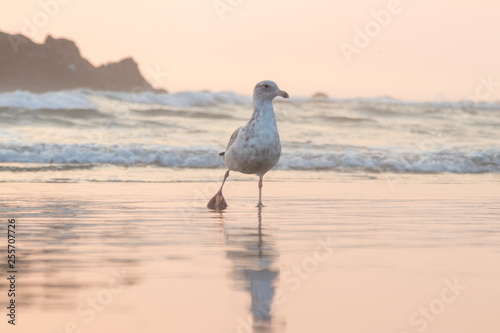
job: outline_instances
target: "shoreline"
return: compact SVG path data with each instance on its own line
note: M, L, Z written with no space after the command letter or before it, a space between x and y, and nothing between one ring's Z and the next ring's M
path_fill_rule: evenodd
M498 306L500 267L491 263L500 261L500 230L498 224L498 183L474 178L454 183L419 178L394 183L393 192L387 180L279 181L270 179L263 186L263 209L255 208L258 198L257 181L227 182L223 191L229 207L221 213L208 210L205 205L219 187L219 182L143 183L10 183L0 189L1 211L10 219L15 218L19 240L15 246L23 253L17 267L23 274L17 289L16 332L60 332L69 321L83 329L98 333L108 332L113 328L125 333L137 332L141 318L148 318L148 326L140 326L143 332L157 332L159 328L175 332L236 332L242 318L249 329L259 320L252 307L260 302L272 302L271 311L264 309L273 332L391 332L414 332L423 326L419 308L428 307L437 320L428 322L428 333L448 331L457 333L496 332L499 328L494 311ZM442 314L436 305L445 289L449 302ZM459 295L450 293L450 285L464 286ZM100 300L95 312L89 300ZM0 290L5 290L6 282L0 280ZM5 322L0 326L11 332ZM410 315L421 324L409 320ZM6 228L2 222L0 232Z
M47 164L26 164L0 163L0 183L113 183L117 182L130 183L172 183L221 182L226 169L222 168L171 168L151 166L96 166L92 168L59 169L60 166ZM500 173L404 173L382 172L378 173L356 172L341 172L334 170L271 170L264 178L264 182L324 182L351 181L366 180L385 181L389 184L393 184L409 182L443 182L458 183L489 182L500 183ZM234 172L231 173L228 181L239 182L250 182L255 181L257 177Z

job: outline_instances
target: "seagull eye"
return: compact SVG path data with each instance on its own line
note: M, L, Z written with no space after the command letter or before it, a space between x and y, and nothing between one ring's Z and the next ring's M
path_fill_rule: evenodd
M265 89L269 88L269 85L268 84L264 84L263 86Z

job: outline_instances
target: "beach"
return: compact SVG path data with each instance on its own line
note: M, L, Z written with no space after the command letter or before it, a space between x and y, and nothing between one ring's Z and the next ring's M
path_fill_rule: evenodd
M215 182L127 183L5 183L0 192L3 218L15 219L18 252L17 323L14 328L4 320L0 324L4 332L156 332L160 331L189 332L335 332L497 332L500 328L496 316L499 308L500 248L498 175L408 175L396 178L380 175L364 179L346 176L330 180L286 181L271 174L264 183L262 211L257 206L257 181L228 181L224 194L229 206L224 212L210 211L204 206L219 184ZM2 279L0 289L7 290L6 280ZM1 223L1 233L6 234L6 223Z
M226 169L220 155L233 131L247 122L252 113L252 97L231 92L189 91L169 94L157 92L113 92L78 89L37 94L23 91L0 93L0 198L3 221L0 225L5 256L1 266L0 295L3 311L2 332L76 333L81 332L205 332L209 333L290 332L498 333L500 327L495 317L500 307L499 225L500 153L498 103L417 102L380 98L337 99L297 96L273 101L282 148L280 160L264 177L262 198L265 207L258 209L258 177L231 172L223 191L229 207L220 213L207 209L207 203L219 188ZM16 261L8 262L6 246L15 250Z
M235 1L100 1L28 0L8 2L0 16L0 333L500 333L500 289L500 50L498 40L500 1Z

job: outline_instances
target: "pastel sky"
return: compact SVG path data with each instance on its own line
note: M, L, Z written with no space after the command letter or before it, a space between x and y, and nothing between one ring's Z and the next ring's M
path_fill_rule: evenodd
M271 79L292 95L310 95L319 91L335 97L362 97L385 96L409 100L460 100L476 96L479 100L500 100L500 0L303 0L142 0L103 1L99 0L35 0L3 1L0 17L0 30L11 33L23 33L36 42L43 42L47 35L75 40L83 55L96 65L132 56L140 63L143 74L149 75L153 84L173 92L187 90L234 91L249 95L255 83L264 79Z

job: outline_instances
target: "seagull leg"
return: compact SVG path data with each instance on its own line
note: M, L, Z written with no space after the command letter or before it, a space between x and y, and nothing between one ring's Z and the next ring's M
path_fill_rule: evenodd
M222 189L226 180L229 175L229 170L226 171L222 184L219 190L210 200L207 205L207 208L219 211L224 210L227 206L227 204L222 194Z
M257 205L257 207L264 207L263 203L262 205L262 199L261 201L262 195L263 178L263 176L258 176L260 177L259 180L258 186L259 188L259 201Z

